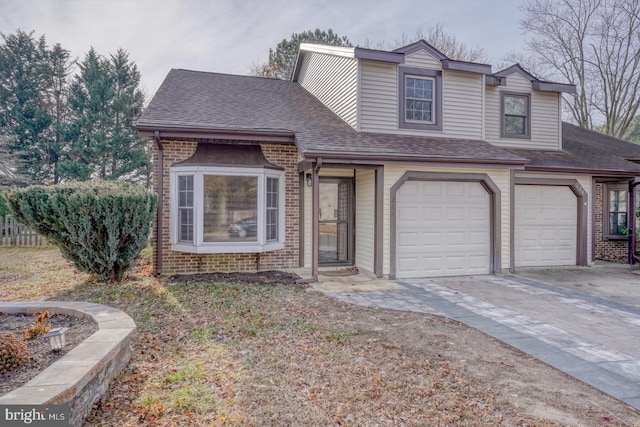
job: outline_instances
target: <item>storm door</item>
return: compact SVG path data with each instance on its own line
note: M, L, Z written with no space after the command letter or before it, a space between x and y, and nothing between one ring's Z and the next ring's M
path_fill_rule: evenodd
M353 180L349 178L324 178L320 177L319 195L320 199L319 208L319 265L351 265L353 260L353 210L352 206L353 192Z

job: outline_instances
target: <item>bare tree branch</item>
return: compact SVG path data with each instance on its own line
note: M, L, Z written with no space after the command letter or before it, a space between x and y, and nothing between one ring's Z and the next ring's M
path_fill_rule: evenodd
M521 8L525 16L520 25L528 32L527 44L529 52L537 59L542 74L550 78L559 78L576 85L577 93L566 96L568 110L574 122L585 128L599 128L607 134L617 137L625 137L631 130L640 105L640 1L634 0L527 0Z

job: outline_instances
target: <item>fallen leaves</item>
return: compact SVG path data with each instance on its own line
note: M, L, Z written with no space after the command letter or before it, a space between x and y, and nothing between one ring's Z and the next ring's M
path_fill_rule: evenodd
M455 348L457 326L436 317L409 315L346 305L292 283L291 276L273 272L259 276L235 275L203 275L164 279L152 277L148 262L138 267L134 275L120 284L92 283L63 269L56 270L66 282L53 280L46 297L98 302L119 308L133 317L138 327L131 361L96 405L86 421L90 426L315 426L360 426L364 425L429 426L437 425L494 426L536 426L559 425L564 423L531 416L502 397L490 382L468 377L460 360L467 364L467 354L451 360L443 349ZM34 283L42 281L29 271L27 280L9 285L19 298L30 299ZM422 347L409 345L422 328L434 331ZM594 425L623 426L622 421L604 419L602 412L594 411ZM406 341L390 339L401 329L412 333ZM503 364L506 376L515 366ZM18 268L12 268L10 274L19 276ZM8 282L7 276L0 276L0 284Z

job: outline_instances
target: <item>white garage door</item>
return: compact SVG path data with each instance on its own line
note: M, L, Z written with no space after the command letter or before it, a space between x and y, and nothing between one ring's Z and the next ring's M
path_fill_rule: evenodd
M569 187L555 186L516 185L515 190L515 226L514 231L515 267L576 265L577 231L577 198Z
M490 270L491 253L490 222L490 197L482 185L476 182L422 181L407 181L398 190L396 200L396 278L430 277L481 274L488 274Z

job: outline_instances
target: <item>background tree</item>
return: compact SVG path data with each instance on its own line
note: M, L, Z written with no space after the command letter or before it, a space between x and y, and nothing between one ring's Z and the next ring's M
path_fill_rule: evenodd
M546 75L552 78L563 80L576 85L578 93L567 95L568 112L575 123L586 128L597 128L614 137L625 138L631 130L640 105L640 3L636 0L561 0L552 2L547 0L528 0L523 5L524 18L521 23L528 34L526 42L530 53L538 59Z
M92 48L78 65L78 74L71 78L75 67L68 51L57 44L49 49L44 36L37 39L31 34L19 30L14 34L2 36L0 47L0 186L22 186L32 184L54 184L71 180L86 180L92 178L121 179L138 182L149 185L151 172L149 146L137 135L134 122L141 113L145 97L140 89L140 74L135 64L129 60L127 52L121 49L106 60Z
M30 182L29 177L22 175L21 171L26 170L22 165L22 161L19 157L19 152L14 151L11 149L12 141L12 137L5 134L0 134L0 192L4 190Z
M258 64L251 67L250 74L256 76L283 79L289 79L293 71L298 50L301 43L313 43L337 46L353 46L346 36L339 36L330 29L326 31L318 29L297 33L293 33L289 39L284 39L277 45L275 50L269 48L269 57L267 62Z
M67 158L61 165L62 174L68 179L85 180L94 178L107 179L126 179L132 181L148 182L150 162L144 141L137 134L134 123L142 111L145 97L139 88L140 74L135 65L129 61L128 55L124 50L120 50L108 59L101 56L92 48L79 65L79 71L70 86L69 100L69 123L67 127L66 137L71 145Z
M437 49L449 58L456 60L472 62L485 63L489 63L489 57L485 49L477 46L470 47L459 40L454 36L445 32L444 25L440 22L438 22L424 30L421 27L417 28L414 35L410 36L404 33L392 42L374 42L367 39L362 46L366 48L385 50L393 50L410 44L420 40L425 41Z
M49 60L53 54L47 47L44 36L36 40L31 33L19 31L12 35L2 35L4 42L0 47L0 133L9 139L9 149L20 162L21 174L26 180L20 184L27 184L31 182L53 182L51 162L57 156L52 156L50 140L52 127L54 120L47 97L48 79L51 75ZM56 54L58 59L68 58L68 53L60 49Z

